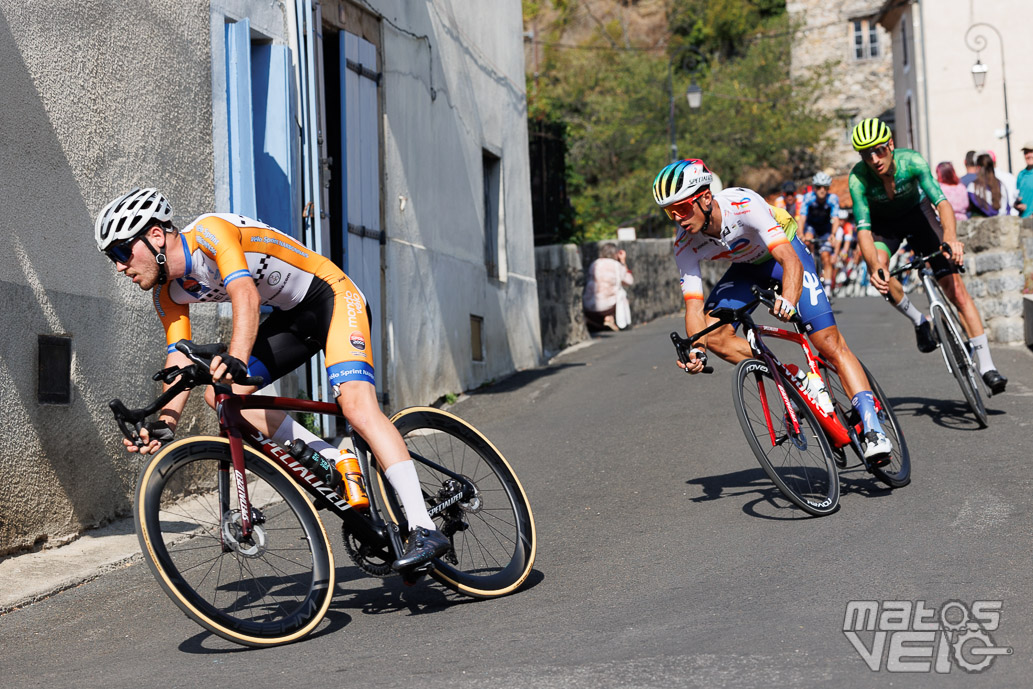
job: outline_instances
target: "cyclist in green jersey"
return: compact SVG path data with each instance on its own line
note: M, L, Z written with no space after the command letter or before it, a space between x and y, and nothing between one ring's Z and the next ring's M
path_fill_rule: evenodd
M954 213L926 162L918 152L908 149L896 149L889 127L876 117L861 121L852 131L852 144L863 159L852 168L849 178L849 188L853 202L858 242L869 271L871 284L896 308L913 322L920 351L929 352L936 348L929 319L910 302L897 278L884 279L878 272L880 268L888 275L889 259L905 239L915 252L922 255L932 253L944 242L951 247L951 256L938 256L930 264L945 294L957 307L984 380L994 395L1005 391L1007 379L997 371L991 357L980 314L958 273L958 267L964 262L963 245L957 237Z

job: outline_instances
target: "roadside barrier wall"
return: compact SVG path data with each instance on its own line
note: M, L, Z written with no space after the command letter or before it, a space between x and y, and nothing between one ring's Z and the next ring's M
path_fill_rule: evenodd
M1027 340L1024 318L1024 294L1033 294L1033 217L1023 219L1013 216L971 219L958 223L958 238L966 244L966 273L962 275L966 285L982 315L989 341L998 344L1033 344Z
M536 247L536 266L543 347L546 359L567 347L589 339L582 310L582 297L585 281L584 269L598 256L601 241L579 245L571 244ZM678 273L673 254L673 239L638 239L640 240L614 242L627 253L626 263L634 275L634 283L628 290L633 325L684 310ZM726 270L728 263L709 261L703 263L704 288L708 291Z

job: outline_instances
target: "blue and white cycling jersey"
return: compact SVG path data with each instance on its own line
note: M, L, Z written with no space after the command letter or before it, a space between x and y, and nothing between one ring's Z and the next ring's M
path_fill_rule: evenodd
M824 204L818 201L815 191L810 191L805 196L801 213L802 223L805 229L805 233L812 233L819 237L831 233L833 218L838 217L840 207L837 195L831 193L827 194Z

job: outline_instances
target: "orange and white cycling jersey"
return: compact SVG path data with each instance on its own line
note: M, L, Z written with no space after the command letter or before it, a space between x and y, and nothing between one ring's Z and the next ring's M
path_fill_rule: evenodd
M714 201L720 208L722 219L719 238L702 233L691 234L679 226L674 243L675 258L679 271L683 299L703 299L703 285L699 268L701 260L729 260L734 263L762 263L772 259L770 250L779 245L789 243L796 234L797 224L786 211L769 206L760 195L749 189L732 187L713 195Z
M191 337L189 309L191 303L229 301L226 286L239 279L252 279L263 304L287 312L303 302L310 293L317 292L332 301L329 332L313 334L326 339L327 369L334 381L332 366L349 362L362 364L361 375L352 375L354 366L341 367L349 379L373 380L369 325L364 295L339 268L327 258L311 250L290 236L263 223L238 214L209 214L198 217L178 234L186 261L185 274L153 289L155 308L165 328L168 351L173 351L175 342Z

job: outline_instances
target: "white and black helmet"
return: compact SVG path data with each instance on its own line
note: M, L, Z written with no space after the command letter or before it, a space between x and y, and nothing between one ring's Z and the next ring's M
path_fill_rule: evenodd
M144 231L155 224L165 225L171 221L172 215L171 205L166 197L153 188L142 189L135 188L129 192L111 201L98 215L95 225L95 237L98 248L102 252L108 249L111 245L135 238Z
M831 185L832 181L831 176L824 172L818 172L813 176L812 181L812 186L822 186L827 187Z

